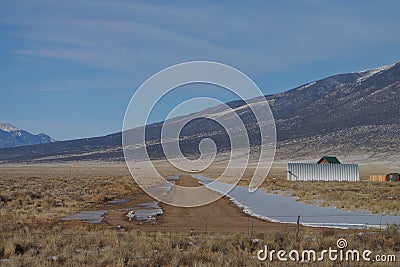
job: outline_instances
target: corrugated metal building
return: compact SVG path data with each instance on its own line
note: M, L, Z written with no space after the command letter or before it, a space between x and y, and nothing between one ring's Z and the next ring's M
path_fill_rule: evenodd
M358 164L325 164L303 163L288 163L287 176L287 180L292 181L359 181L359 169Z

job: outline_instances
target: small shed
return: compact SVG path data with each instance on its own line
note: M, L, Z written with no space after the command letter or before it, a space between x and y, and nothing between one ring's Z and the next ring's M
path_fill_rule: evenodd
M325 156L321 158L317 163L318 164L341 164L339 160L338 161L337 157L331 156Z
M390 173L392 174L387 174L386 177L386 181L396 182L400 181L400 174L398 173Z
M370 181L373 182L385 182L387 181L386 176L387 175L370 175Z

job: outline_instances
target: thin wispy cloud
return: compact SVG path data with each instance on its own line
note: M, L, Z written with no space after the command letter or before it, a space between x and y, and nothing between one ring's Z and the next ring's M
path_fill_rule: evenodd
M356 14L334 9L327 14L315 12L322 5L310 5L311 10L304 9L299 12L289 10L284 19L278 12L279 6L258 3L256 8L262 8L263 12L256 12L251 5L243 5L240 11L228 5L211 5L191 7L167 6L160 6L139 2L108 2L100 1L70 4L35 1L26 4L35 10L43 8L43 14L38 18L34 12L26 14L21 18L5 18L8 23L19 25L20 30L16 33L19 37L27 40L32 45L14 51L23 55L73 61L92 66L115 69L121 71L142 71L144 66L150 65L162 67L184 61L205 58L219 60L245 69L252 72L262 73L276 68L282 68L289 64L299 64L318 59L332 57L339 53L350 51L365 43L378 45L390 41L398 41L400 37L391 33L398 27L388 21L371 19L367 14Z

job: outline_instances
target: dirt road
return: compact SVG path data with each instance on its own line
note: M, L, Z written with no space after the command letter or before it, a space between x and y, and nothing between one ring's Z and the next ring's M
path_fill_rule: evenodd
M126 211L115 211L107 213L104 219L104 223L114 226L119 225L127 229L139 229L151 231L178 232L188 233L192 230L194 232L225 233L245 233L249 234L262 231L280 230L295 231L295 225L275 223L264 221L244 214L242 210L236 206L227 197L223 197L218 200L205 206L188 208L182 207L177 207L161 203L160 205L164 212L162 215L158 216L156 222L139 223L127 220ZM176 182L177 185L188 187L192 187L201 186L197 180L187 175L182 175ZM135 196L135 203L147 202L151 199L145 194ZM128 203L122 205L126 207L133 203ZM117 206L114 208L121 208Z

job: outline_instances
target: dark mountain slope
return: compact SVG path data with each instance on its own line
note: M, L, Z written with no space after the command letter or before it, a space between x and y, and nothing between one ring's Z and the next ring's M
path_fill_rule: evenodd
M261 101L268 101L273 112L277 128L278 150L279 157L286 157L301 156L332 151L336 153L365 153L374 154L382 152L393 153L400 145L399 127L400 123L400 63L362 72L336 75L298 87L283 93L265 96L265 98L252 99L248 102L254 109L263 108ZM106 136L25 147L6 149L0 149L0 162L83 160L122 160L121 139L121 133ZM229 150L229 141L225 130L218 124L206 118L198 118L184 127L181 133L181 148L185 155L198 153L198 144L204 137L211 137L216 143L219 151ZM244 101L233 101L227 104L233 109L228 110L223 106L217 106L184 117L194 118L207 115L218 116L222 118L230 116L232 112L236 112L244 122L250 138L251 145L255 148L259 145L260 136L254 115ZM158 158L163 157L160 141L162 122L146 126L146 138L147 148L151 157ZM173 124L183 118L175 118L168 122Z

